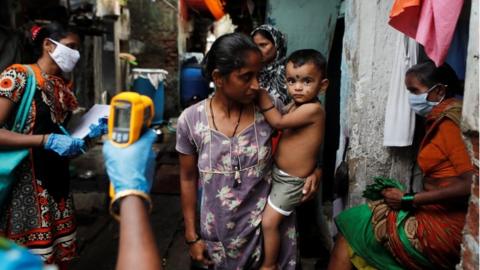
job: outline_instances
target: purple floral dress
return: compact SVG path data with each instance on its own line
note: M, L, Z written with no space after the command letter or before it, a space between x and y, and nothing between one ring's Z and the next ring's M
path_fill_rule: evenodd
M260 266L262 259L262 242L261 225L262 213L266 204L271 184L271 172L272 158L270 138L273 130L264 119L263 115L256 110L254 122L231 138L209 127L206 106L208 101L204 100L186 109L178 119L176 150L183 154L198 156L199 188L202 192L200 207L200 234L206 243L209 255L214 263L214 269L238 270L243 269L256 269ZM294 214L284 220L281 228L282 240L279 258L280 269L295 269L297 262L297 253L295 219Z

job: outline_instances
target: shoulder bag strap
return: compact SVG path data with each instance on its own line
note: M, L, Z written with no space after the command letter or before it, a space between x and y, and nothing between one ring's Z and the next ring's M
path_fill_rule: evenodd
M31 107L32 101L35 93L36 87L36 80L35 75L33 71L29 65L25 65L28 71L27 73L28 77L27 76L27 81L23 96L16 115L12 131L17 132L22 132Z

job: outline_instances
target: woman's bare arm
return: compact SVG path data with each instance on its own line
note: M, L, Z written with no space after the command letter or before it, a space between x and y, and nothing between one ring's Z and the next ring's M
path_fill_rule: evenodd
M415 194L413 204L417 206L431 204L465 198L470 194L471 190L471 186L473 174L472 172L467 172L458 177L455 182L448 186L440 189L420 192ZM395 209L401 209L401 201L404 194L401 190L394 188L387 188L382 191L386 203L392 208Z
M48 135L26 135L9 131L5 129L0 129L0 148L15 148L36 147L40 147L48 140ZM12 112L14 107L14 103L10 100L6 98L0 98L0 126L3 126L9 117Z

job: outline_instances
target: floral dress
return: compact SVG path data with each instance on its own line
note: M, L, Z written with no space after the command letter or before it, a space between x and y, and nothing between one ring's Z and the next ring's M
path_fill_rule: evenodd
M67 158L61 157L54 152L45 150L41 147L30 148L30 154L16 169L16 181L12 188L11 196L0 209L0 234L20 244L29 248L32 253L40 255L48 263L57 263L70 260L76 256L76 229L73 204L69 189L69 162ZM61 133L57 124L64 124L73 110L77 107L77 102L73 93L63 79L59 77L42 74L37 65L30 65L36 76L37 86L23 134L38 134ZM24 92L28 75L26 67L17 64L9 67L0 74L0 97L9 99L15 103L13 111L5 124L7 128L12 125L16 110Z
M231 270L244 269L257 269L261 263L263 242L261 230L262 213L266 204L271 184L271 171L272 159L270 138L273 130L268 124L261 113L256 109L254 122L236 135L230 138L209 127L205 100L186 109L178 119L176 150L182 154L198 156L198 160L200 200L200 235L206 244L209 255L214 263L214 268ZM280 269L295 269L297 261L295 214L284 220L281 227L282 242L279 257Z

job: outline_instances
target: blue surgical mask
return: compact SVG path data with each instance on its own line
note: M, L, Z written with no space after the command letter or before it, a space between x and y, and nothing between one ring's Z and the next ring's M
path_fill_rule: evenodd
M441 84L436 84L429 89L424 93L416 95L417 94L409 93L409 102L412 110L416 112L420 116L424 117L432 111L433 107L439 104L443 99L443 98L439 101L435 102L427 100L428 94L438 86Z

